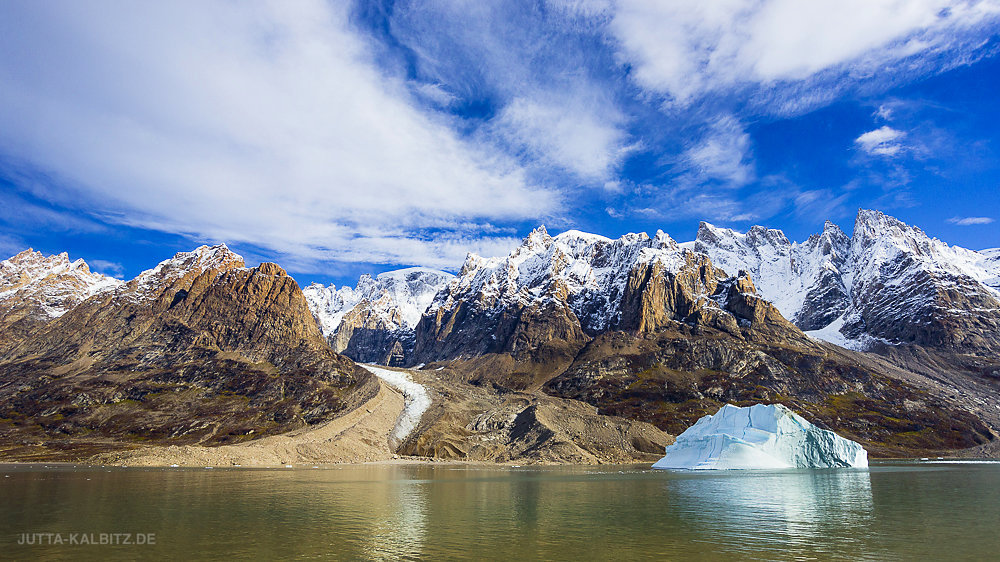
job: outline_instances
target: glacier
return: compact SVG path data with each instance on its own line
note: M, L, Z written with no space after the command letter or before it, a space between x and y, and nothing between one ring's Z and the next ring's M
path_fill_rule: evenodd
M746 408L726 404L716 414L704 416L677 437L675 443L666 448L664 457L652 465L654 469L725 470L742 469L825 468L845 467L868 468L867 453L861 445L829 431L817 427L781 404L757 404Z
M425 387L413 380L407 372L387 369L382 367L368 364L361 364L360 366L372 373L398 391L404 395L404 408L397 420L390 437L390 442L393 447L399 446L417 426L423 414L430 406L432 401Z

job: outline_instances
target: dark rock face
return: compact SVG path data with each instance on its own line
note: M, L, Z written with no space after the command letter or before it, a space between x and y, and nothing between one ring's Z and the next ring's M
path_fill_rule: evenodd
M829 325L843 315L850 301L848 292L841 277L836 273L828 270L822 272L816 282L807 292L804 304L794 317L794 323L804 331L819 330Z
M466 367L473 376L484 375L488 379L503 378L508 387L520 389L530 388L536 385L538 375L565 367L589 339L572 310L563 302L552 299L538 305L502 310L497 313L482 310L472 303L464 303L450 310L438 309L436 316L424 316L417 327L417 338L413 361L428 363L440 360L464 359L471 360Z
M415 339L413 330L395 318L386 321L384 311L376 309L367 300L345 314L336 332L330 339L331 347L358 362L397 366L401 366L412 353Z
M28 447L18 454L29 454L33 443L67 440L99 448L117 443L219 444L242 441L331 419L377 390L373 377L330 349L315 324L297 284L275 263L244 270L242 259L223 248L202 248L195 252L181 254L113 291L88 299L3 355L0 362L4 383L0 390L0 429L8 443Z

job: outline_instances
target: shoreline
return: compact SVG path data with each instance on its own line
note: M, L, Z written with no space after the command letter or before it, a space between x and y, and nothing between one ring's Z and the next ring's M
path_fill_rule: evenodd
M404 408L404 396L379 378L379 390L373 397L353 410L318 427L301 429L289 433L274 435L243 443L210 447L195 445L152 445L124 451L97 454L78 464L94 466L205 467L276 467L394 460L396 456L388 438Z
M0 458L0 469L7 467L16 469L31 468L118 469L171 469L271 470L294 470L333 469L351 467L420 466L453 466L508 468L596 467L633 466L645 466L652 467L651 463L639 462L625 463L500 462L401 456L397 458L368 461L316 462L303 462L287 464L233 464L227 465L169 464L119 464L115 463L93 464L85 462L70 462L66 461L42 462L7 461ZM986 457L975 458L967 457L893 457L872 459L873 464L914 462L932 464L1000 464L1000 458ZM752 470L723 470L681 471L696 473L724 473L756 472ZM830 469L765 469L769 471L776 470L832 470Z

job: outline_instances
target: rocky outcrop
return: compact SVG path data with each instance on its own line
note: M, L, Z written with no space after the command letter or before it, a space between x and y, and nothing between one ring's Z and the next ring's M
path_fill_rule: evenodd
M129 443L214 444L237 442L322 422L343 412L377 390L373 377L330 349L312 318L299 286L278 265L265 263L256 268L246 269L241 258L223 246L202 247L192 252L181 253L112 291L93 295L5 353L0 362L5 384L0 389L0 418L7 420L0 428L7 443L30 448L42 442L49 451L64 441L74 447L111 447Z
M705 296L714 294L726 277L724 272L714 267L710 260L702 254L684 252L681 257L683 264L675 270L667 270L660 261L640 263L630 270L620 306L621 316L613 328L640 333L654 332L678 321L697 321L704 313L704 307L711 304Z
M439 370L411 371L410 376L423 385L431 395L431 404L416 429L402 445L399 453L458 460L529 463L617 463L652 462L661 455L664 446L672 442L672 437L649 424L600 414L590 405L545 394L539 391L515 392L492 385L467 384L465 371L445 367Z
M417 326L414 362L467 359L500 354L512 360L474 361L478 371L501 371L531 373L531 381L524 380L524 389L561 371L593 336L614 328L642 332L655 331L671 321L696 318L702 308L715 306L709 296L723 276L704 256L682 248L661 231L653 239L643 234L631 234L616 240L571 231L552 238L543 227L533 231L509 257L486 259L470 254L457 279L439 293ZM515 384L515 377L506 379L504 384Z
M742 270L750 275L762 296L776 306L784 317L790 319L803 330L812 330L824 327L841 315L849 304L849 297L843 279L850 276L852 264L849 238L835 225L827 220L822 233L812 236L804 243L791 243L782 231L754 225L745 235L729 229L719 228L704 222L700 225L695 243L695 249L709 256L715 266L733 275Z

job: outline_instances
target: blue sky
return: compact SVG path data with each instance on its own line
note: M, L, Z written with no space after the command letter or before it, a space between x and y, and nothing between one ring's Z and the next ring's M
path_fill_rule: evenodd
M299 280L353 284L359 274L415 265L457 270L467 252L502 255L538 223L556 232L574 228L610 236L661 229L680 241L692 239L700 220L744 230L755 223L783 229L792 240L803 240L829 218L850 232L857 208L878 208L953 244L978 249L1000 245L1000 1L918 0L603 1L490 2L446 0L435 2L0 2L0 253L10 255L27 247L84 258L98 270L128 278L175 253L204 243L225 242L252 262L278 261Z

